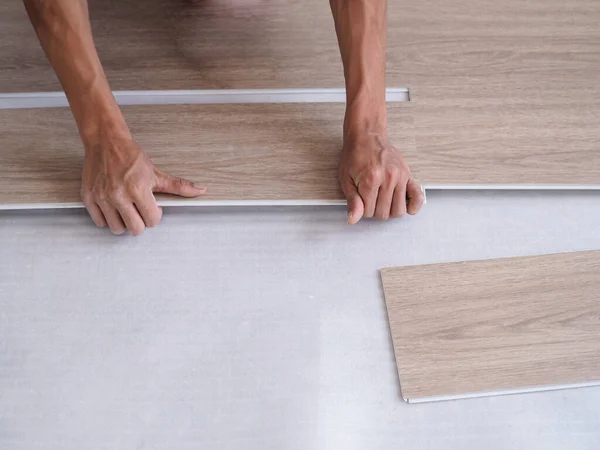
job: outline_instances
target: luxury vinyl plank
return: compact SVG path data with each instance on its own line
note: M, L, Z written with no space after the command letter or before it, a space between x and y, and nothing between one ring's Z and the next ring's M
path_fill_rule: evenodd
M398 38L404 45L389 56L398 62L409 86L414 109L415 137L418 152L428 154L427 160L440 171L430 175L438 181L450 184L580 184L600 184L600 85L598 75L600 71L600 3L594 0L575 0L567 4L557 0L509 1L475 0L425 0L404 5L404 14L399 20Z
M600 259L600 251L583 252L381 269L381 273L403 398L411 401L557 387L600 382Z
M419 154L427 155L427 178L442 184L555 184L560 185L573 184L600 185L600 90L588 87L564 89L558 86L553 89L547 88L542 94L534 88L523 88L502 98L496 93L486 98L479 92L470 91L449 93L447 89L427 90L436 98L416 100L414 106L415 138Z
M200 199L209 201L232 200L344 200L338 185L337 172L338 158L342 143L342 126L345 104L230 104L226 105L195 105L127 106L122 109L135 139L147 152L157 166L173 175L187 178L208 185L208 193ZM0 156L0 204L80 203L79 192L83 158L83 150L69 109L65 108L0 110L0 134L2 141ZM412 121L409 104L397 103L389 106L390 134L399 149L403 149L410 161L415 157Z
M388 85L410 87L416 151L411 157L413 170L424 183L450 185L600 185L600 84L597 77L600 72L600 3L595 0L575 0L567 5L559 1L426 0L421 2L389 2ZM170 89L342 87L343 79L328 2L322 0L258 2L255 16L239 11L233 15L217 1L151 0L147 2L91 0L91 14L97 45L114 90ZM0 92L60 90L58 84L36 40L20 1L0 3Z
M327 0L296 1L292 0L256 1L254 7L241 7L234 10L227 6L232 2L215 0L123 0L90 0L90 15L96 45L112 88L116 90L135 90L316 87L343 87L343 73L330 11ZM0 92L55 91L61 88L41 49L21 1L4 1L0 6Z
M594 0L574 0L568 3L557 0L508 0L501 2L490 0L426 0L419 2L404 2L401 14L396 20L393 40L403 42L388 58L395 64L400 65L408 83L414 88L425 89L429 86L467 89L490 83L492 92L502 84L509 89L503 95L516 95L521 84L538 87L541 92L545 83L562 82L568 89L570 82L577 80L587 86L596 85L592 72L600 63L600 30L597 26L600 15L600 4Z
M343 72L328 0L239 0L239 4L255 4L232 9L229 0L89 0L91 22L98 51L113 90L312 88L344 87ZM0 2L0 92L29 92L62 90L41 49L21 1L15 0ZM390 2L390 29L394 30L402 5ZM389 86L403 87L402 77L391 66L389 73ZM394 42L389 51L397 47Z

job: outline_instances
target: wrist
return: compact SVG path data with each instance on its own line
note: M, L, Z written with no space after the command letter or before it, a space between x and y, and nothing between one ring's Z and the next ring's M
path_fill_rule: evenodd
M97 145L102 142L111 141L117 139L132 139L131 134L125 121L120 111L116 112L112 111L99 111L94 112L94 116L88 117L80 129L80 135L86 149L101 148Z
M91 90L77 97L75 101L70 100L71 108L77 124L80 135L86 149L94 148L98 148L98 143L107 139L124 138L131 138L130 132L123 116L109 88L107 86L105 89Z
M344 123L344 139L351 139L366 135L378 134L383 135L387 135L387 114L385 102L381 103L362 104L353 103L347 105Z

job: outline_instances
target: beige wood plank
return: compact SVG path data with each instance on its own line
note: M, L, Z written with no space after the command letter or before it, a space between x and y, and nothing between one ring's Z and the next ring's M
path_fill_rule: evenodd
M429 184L578 184L600 185L600 84L596 81L600 72L600 2L593 0L575 0L567 5L559 1L427 0L413 3L389 2L388 85L411 87L417 150L413 171ZM194 1L163 0L112 2L92 0L91 9L98 46L114 89L237 88L320 87L343 86L341 68L327 2L319 0L300 1L284 0L270 2L262 17L223 18L223 10L211 13ZM60 89L37 43L20 2L2 2L0 20L6 20L0 30L0 91ZM256 20L266 21L257 27Z
M186 105L142 106L123 107L123 111L135 139L148 153L158 167L174 175L185 177L207 185L209 189L203 200L339 200L343 198L338 186L337 173L338 156L342 143L343 104L321 104ZM78 202L83 151L70 111L66 108L0 110L0 134L2 141L0 152L0 204L24 204ZM390 104L389 113L391 138L410 160L415 154L409 104Z
M417 151L427 154L426 162L432 166L431 179L441 183L460 184L600 184L600 84L597 79L600 69L600 2L593 0L575 0L567 3L557 0L509 0L500 2L492 0L426 0L404 4L404 15L399 20L398 37L404 45L390 56L390 64L397 64L408 82L414 107Z
M242 7L235 12L226 6L232 2L187 0L90 0L90 14L96 45L112 88L119 90L321 87L343 87L343 74L328 2L324 0L298 1L291 0L257 1L254 8ZM3 1L0 7L0 92L51 91L62 90L46 60L20 1Z
M413 400L424 398L553 386L600 381L600 251L583 252L381 269L381 273L403 398Z
M465 92L428 89L428 94L437 96L433 99L417 99L414 104L415 124L415 137L419 154L428 155L423 159L428 165L427 172L430 180L444 184L577 184L600 185L600 93L593 89L557 89L549 89L541 96L523 88L511 95L523 95L519 98L486 98L477 91Z
M258 0L251 2L244 0L237 3L255 3L254 7L243 7L233 12L227 5L232 2L218 0L89 0L92 25L96 44L111 86L115 90L292 88L324 88L344 86L343 71L328 0ZM60 86L41 49L22 3L16 0L0 2L0 92L59 91ZM390 29L393 36L402 5L390 2ZM389 86L404 87L399 71L395 72L392 66L389 72ZM389 51L394 51L396 44L392 41Z

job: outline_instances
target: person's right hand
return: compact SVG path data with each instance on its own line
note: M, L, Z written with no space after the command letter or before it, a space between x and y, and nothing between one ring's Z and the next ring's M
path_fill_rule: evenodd
M129 137L121 137L86 147L81 194L84 203L94 223L100 227L108 226L114 234L121 234L127 229L134 235L140 235L146 228L158 225L162 216L162 209L157 205L153 192L167 193L187 197L199 196L205 192L206 188L194 185L191 181L171 176L157 169L143 150Z

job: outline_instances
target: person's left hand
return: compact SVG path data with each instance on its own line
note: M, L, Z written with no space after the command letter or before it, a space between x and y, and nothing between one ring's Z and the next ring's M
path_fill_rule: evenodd
M339 176L341 187L347 199L348 205L348 223L355 224L363 217L375 217L381 220L386 220L391 217L403 217L406 213L414 215L422 208L424 197L420 184L412 178L410 170L401 152L390 143L387 136L375 133L365 133L357 137L345 139L340 161Z

